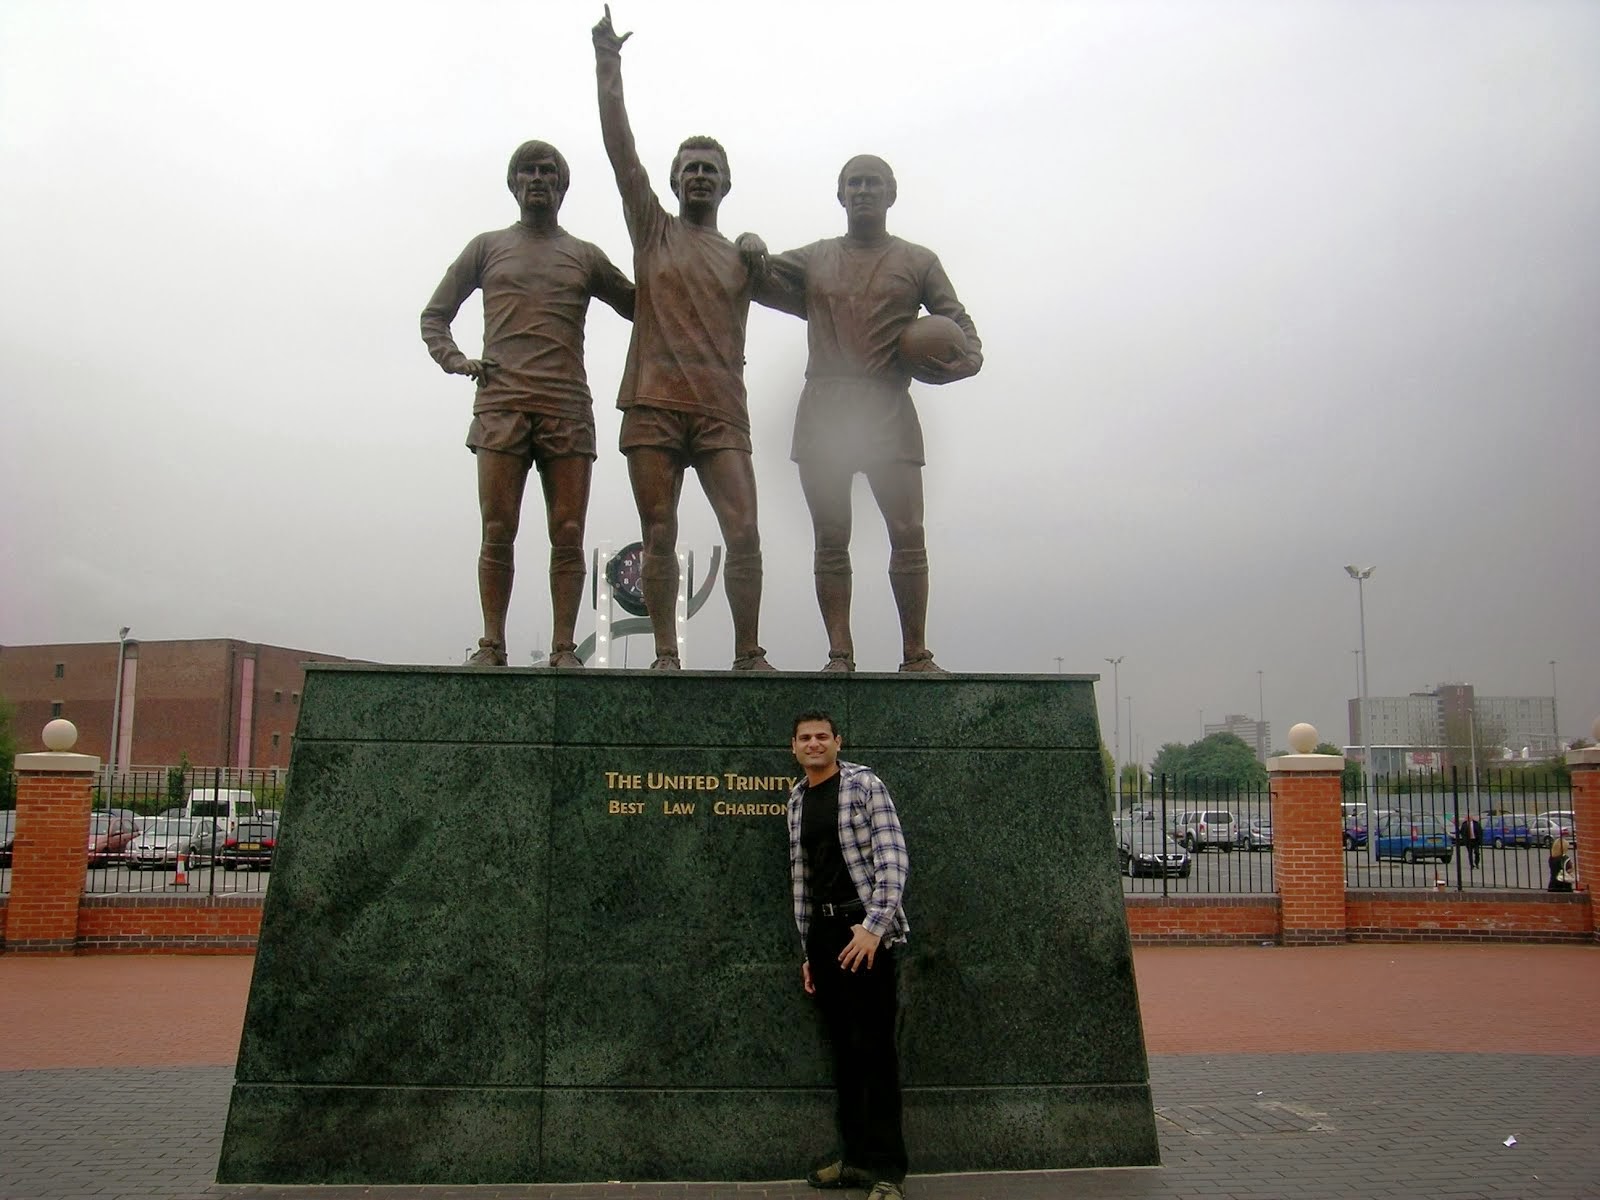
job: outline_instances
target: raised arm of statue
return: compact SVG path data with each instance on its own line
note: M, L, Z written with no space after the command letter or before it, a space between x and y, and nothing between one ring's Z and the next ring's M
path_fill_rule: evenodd
M638 218L643 208L656 202L635 145L625 106L621 69L621 47L633 33L618 35L613 28L609 5L605 5L604 17L591 30L595 52L599 111L603 140L622 198L630 235L638 241Z

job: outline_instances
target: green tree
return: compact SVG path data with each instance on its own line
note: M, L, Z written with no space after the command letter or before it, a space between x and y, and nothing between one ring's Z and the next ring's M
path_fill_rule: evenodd
M1151 770L1152 777L1164 776L1170 780L1188 775L1189 747L1179 743L1171 742L1162 745L1152 763Z
M167 798L172 806L181 805L184 799L184 790L187 773L192 766L187 751L181 751L178 765L168 768L166 783Z
M1266 768L1256 757L1253 749L1236 735L1219 731L1189 745L1187 756L1187 778L1231 788L1264 788L1269 780Z
M1148 775L1139 763L1124 763L1120 771L1123 797L1137 797L1145 792L1148 787Z

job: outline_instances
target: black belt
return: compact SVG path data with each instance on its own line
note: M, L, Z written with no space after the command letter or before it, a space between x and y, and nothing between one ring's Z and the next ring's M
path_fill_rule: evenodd
M840 917L856 913L864 913L866 908L865 903L858 899L847 902L839 903L822 903L818 904L818 910L821 915L828 918Z

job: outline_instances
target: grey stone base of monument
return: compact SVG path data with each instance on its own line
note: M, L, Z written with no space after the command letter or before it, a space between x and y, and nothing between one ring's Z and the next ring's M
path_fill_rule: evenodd
M307 680L218 1176L223 1183L485 1183L603 1180L738 1180L794 1177L833 1146L832 1096L819 1024L800 985L801 951L790 908L784 802L798 769L787 749L795 713L822 707L841 723L845 759L871 764L893 792L912 856L906 907L913 933L901 957L901 1061L912 1172L1153 1165L1158 1153L1126 920L1111 839L1091 676L905 676L438 669L314 665Z

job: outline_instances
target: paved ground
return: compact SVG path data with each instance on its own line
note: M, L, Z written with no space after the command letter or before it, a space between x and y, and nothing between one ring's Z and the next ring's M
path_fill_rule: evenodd
M1433 1197L1467 1200L1600 1197L1600 1031L1592 1017L1600 970L1600 947L1427 946L1272 949L1144 949L1136 957L1163 1157L1160 1169L912 1177L913 1200L1054 1200L1062 1198L1292 1197L1296 1200ZM75 1200L79 1197L253 1200L745 1200L816 1197L801 1184L664 1184L424 1188L249 1188L212 1185L251 960L243 958L86 958L49 960L0 957L0 1196L8 1200Z

